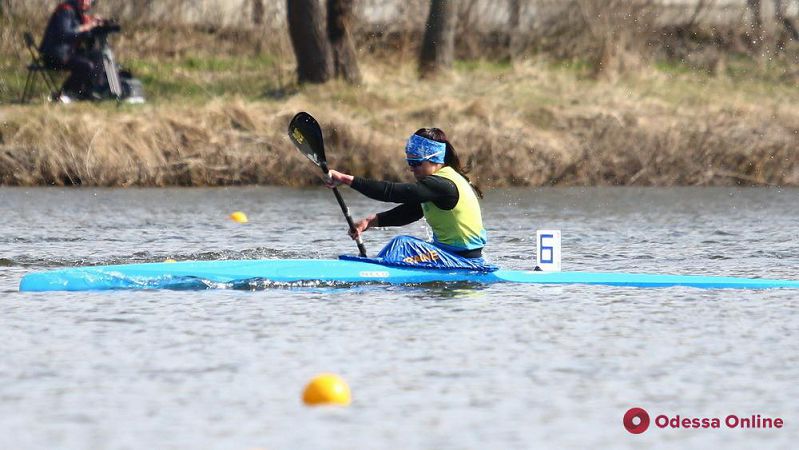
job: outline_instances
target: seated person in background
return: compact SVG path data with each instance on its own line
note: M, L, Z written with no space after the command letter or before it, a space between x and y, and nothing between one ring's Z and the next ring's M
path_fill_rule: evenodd
M90 40L92 30L102 23L101 19L89 15L88 11L92 5L92 0L68 0L59 4L49 20L40 48L40 52L46 65L55 70L70 70L70 75L63 85L60 94L61 100L70 100L63 94L66 92L79 98L91 98L92 88L102 83L103 79L103 73L102 58L99 52L90 49L87 44Z

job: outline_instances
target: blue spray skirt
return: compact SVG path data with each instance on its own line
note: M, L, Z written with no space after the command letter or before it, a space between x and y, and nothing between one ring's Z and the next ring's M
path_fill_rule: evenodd
M287 260L265 260L190 261L171 263L149 263L68 268L24 275L20 283L20 291L77 291L123 289L194 289L221 288L264 284L260 282L277 283L298 283L311 282L325 284L375 283L398 284L411 284L441 282L510 283L611 285L643 288L680 286L700 288L737 288L744 289L789 288L799 289L799 280L786 280L728 277L589 272L546 272L503 270L482 272L465 269L428 269L392 266L363 261L341 260L311 260L307 259Z
M431 243L411 236L401 235L392 239L374 258L344 255L339 257L340 259L373 263L382 265L413 268L438 269L461 269L479 272L490 272L498 270L497 266L488 264L481 258L467 258L454 254Z

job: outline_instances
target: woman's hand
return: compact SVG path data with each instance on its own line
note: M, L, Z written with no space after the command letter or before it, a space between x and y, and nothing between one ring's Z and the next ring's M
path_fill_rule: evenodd
M360 237L362 233L368 229L373 227L378 226L377 221L377 215L372 215L359 221L355 223L355 230L350 230L349 233L350 237L354 240L356 240Z
M329 170L328 174L323 178L325 185L329 188L333 188L338 186L342 184L351 185L354 178L352 175L345 174L334 170Z
M88 22L79 26L79 32L86 32L91 30L97 27L102 25L105 20L98 16L90 16Z

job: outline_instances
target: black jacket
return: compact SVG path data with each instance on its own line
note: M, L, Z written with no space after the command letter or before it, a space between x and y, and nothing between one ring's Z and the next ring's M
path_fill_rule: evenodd
M81 15L76 4L72 1L67 1L60 4L51 17L46 28L42 42L40 46L40 51L46 63L50 65L64 65L77 51L78 46L82 39L88 36L89 32L78 32L81 25Z

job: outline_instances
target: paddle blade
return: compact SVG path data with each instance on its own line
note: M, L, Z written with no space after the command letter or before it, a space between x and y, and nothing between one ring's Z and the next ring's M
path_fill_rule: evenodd
M291 140L300 151L320 168L327 175L328 169L325 157L322 133L321 128L318 123L311 115L306 112L301 112L296 114L289 124L288 133ZM346 219L351 231L355 231L355 225L344 202L342 197L334 186L333 191L337 201ZM366 249L359 237L356 242L361 256L366 257Z
M319 167L326 167L326 161L324 151L324 147L321 129L317 121L311 115L306 112L300 112L294 116L289 125L288 134L291 140L298 149L307 157Z

